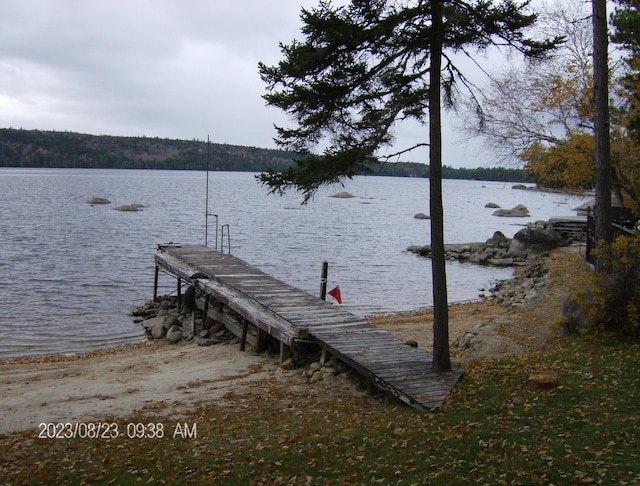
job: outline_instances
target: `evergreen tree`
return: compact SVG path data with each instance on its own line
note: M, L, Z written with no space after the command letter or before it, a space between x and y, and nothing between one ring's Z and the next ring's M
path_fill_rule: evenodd
M442 172L441 105L452 107L458 86L472 89L472 84L454 63L450 53L462 53L471 57L493 45L510 46L528 56L542 56L560 40L536 41L525 36L524 31L536 21L536 14L526 12L529 1L501 0L353 0L347 5L334 7L329 1L321 1L317 8L302 11L304 40L281 46L284 59L274 66L259 64L260 73L267 86L266 102L290 114L294 127L277 127L277 141L282 147L300 153L294 165L282 171L269 170L258 177L276 193L292 188L302 191L305 203L320 186L371 171L379 159L376 153L393 143L393 130L400 121L413 120L429 125L431 232L434 315L434 369L442 371L451 369L448 339L448 309L445 265L441 184ZM313 153L319 147L325 147L321 155Z
M618 5L611 16L611 22L614 27L614 31L611 37L612 42L620 44L633 55L640 55L640 13L638 10L640 7L640 0L617 0L616 3Z

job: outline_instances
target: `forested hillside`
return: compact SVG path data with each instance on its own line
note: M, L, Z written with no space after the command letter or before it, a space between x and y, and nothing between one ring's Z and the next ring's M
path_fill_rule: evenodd
M13 129L0 129L0 167L88 168L207 170L207 159L211 170L261 172L270 167L279 171L292 161L294 154L280 150L212 143L196 140L180 140L140 137L99 136L67 132ZM455 168L444 166L443 171L444 178L487 180L521 182L529 180L523 171L499 167L493 168ZM429 177L429 166L423 163L387 163L375 169L375 175L406 177Z
M141 137L128 137L98 136L68 132L61 132L30 130L0 129L0 166L13 167L84 168L170 169L183 170L205 170L207 166L207 142L194 140L189 141ZM211 143L209 147L209 169L214 170L241 171L262 171L268 166L282 168L291 161L293 155L284 151Z

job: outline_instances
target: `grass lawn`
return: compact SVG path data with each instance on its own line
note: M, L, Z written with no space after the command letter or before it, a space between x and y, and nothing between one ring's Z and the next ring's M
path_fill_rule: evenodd
M572 337L563 338L555 348L504 360L482 360L467 364L465 375L440 411L424 414L385 397L365 397L333 396L330 387L314 393L302 386L290 391L275 377L249 393L228 396L226 401L197 409L181 420L162 418L152 407L140 415L117 421L119 434L117 438L38 439L39 430L0 436L0 484L10 484L298 484L640 484L640 400L640 344ZM550 391L530 391L525 385L527 373L553 369L557 373L562 385ZM163 427L136 429L128 424L161 422ZM153 438L138 438L137 433L157 436Z

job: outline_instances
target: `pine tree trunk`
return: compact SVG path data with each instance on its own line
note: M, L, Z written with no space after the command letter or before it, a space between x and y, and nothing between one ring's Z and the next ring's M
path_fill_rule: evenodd
M443 1L432 1L432 30L430 52L431 59L430 72L429 114L430 128L430 203L431 225L432 274L434 309L433 336L433 368L438 371L447 371L451 370L449 346L447 286L446 277L444 239L444 222L442 188L442 151L441 128L441 64L443 45L441 34L443 30Z
M608 243L612 241L611 212L611 172L609 126L608 79L608 42L606 0L592 0L593 16L594 48L594 79L593 83L594 99L595 156L596 176L596 200L595 211L596 237L598 244ZM597 257L596 266L598 271L602 270L601 259Z

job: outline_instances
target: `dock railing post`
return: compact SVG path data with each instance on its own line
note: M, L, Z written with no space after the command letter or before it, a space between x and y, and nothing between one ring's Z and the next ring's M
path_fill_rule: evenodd
M328 262L324 261L322 265L321 281L320 296L321 300L326 300L327 283L328 269Z

